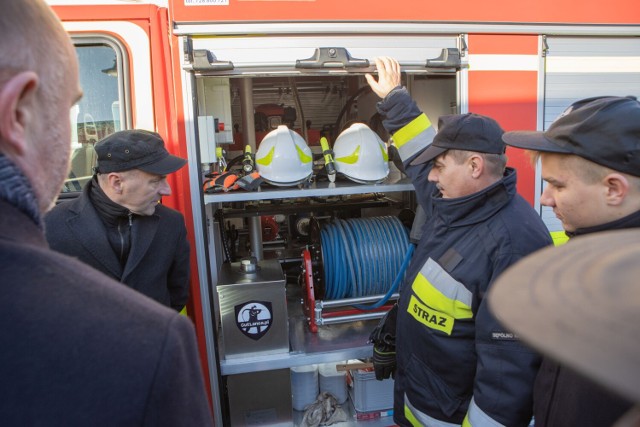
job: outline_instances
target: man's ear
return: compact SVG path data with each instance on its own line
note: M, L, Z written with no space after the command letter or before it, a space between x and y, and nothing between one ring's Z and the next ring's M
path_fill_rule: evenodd
M625 198L628 193L630 184L627 178L623 174L617 173L609 173L603 180L605 187L606 194L605 195L605 199L608 204L616 206L622 204Z
M107 180L109 188L110 191L116 194L122 194L122 178L120 174L115 172L112 172L107 175Z
M484 169L484 161L483 157L477 154L472 154L468 159L468 163L470 170L472 178L478 178L481 176Z
M2 144L2 151L8 154L12 153L17 156L21 156L25 153L27 145L27 134L30 123L35 117L34 109L36 105L35 93L38 86L39 79L36 73L29 71L23 71L11 77L0 89L0 141Z

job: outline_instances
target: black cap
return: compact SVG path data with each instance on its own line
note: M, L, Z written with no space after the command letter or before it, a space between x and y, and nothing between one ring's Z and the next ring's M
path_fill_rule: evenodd
M573 154L614 170L640 177L640 104L634 96L622 97L607 96L584 99L576 102L564 111L544 132L528 131L506 132L503 137L504 141L511 146L542 152Z
M473 113L458 115L447 115L439 117L438 131L431 145L412 161L410 165L415 165L428 162L446 151L450 149L462 150L486 153L501 154L505 152L505 145L502 140L503 130L494 119Z
M185 165L187 161L179 157L171 155L165 148L164 143L159 134L143 130L125 130L116 132L99 141L94 147L98 156L96 170L99 173L117 172L135 169L158 175L166 175L176 171Z

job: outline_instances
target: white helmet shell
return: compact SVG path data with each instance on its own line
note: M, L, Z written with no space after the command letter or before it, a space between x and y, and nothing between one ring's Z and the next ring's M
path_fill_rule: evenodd
M256 153L256 161L257 169L263 179L271 184L279 186L289 186L298 184L306 180L312 175L313 159L311 150L301 136L284 125L280 125L264 137L259 146Z
M389 162L387 150L385 145L378 135L374 132L366 125L362 123L355 123L340 134L336 140L333 148L336 170L344 175L353 181L360 183L375 183L380 182L388 176L389 170Z

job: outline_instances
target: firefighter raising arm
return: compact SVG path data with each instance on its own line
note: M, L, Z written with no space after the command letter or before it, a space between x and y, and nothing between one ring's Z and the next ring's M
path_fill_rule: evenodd
M438 121L438 132L402 86L399 63L391 58L377 58L378 78L366 77L374 92L384 99L376 105L415 189L416 199L425 212L425 222L402 288L397 309L395 347L394 421L402 426L527 426L531 420L533 383L541 357L520 344L514 336L500 327L486 307L484 296L497 276L507 267L523 256L551 243L549 233L538 215L516 191L516 170L506 167L505 145L502 140L503 130L495 119L472 113L441 116ZM391 369L387 366L376 371L386 372Z

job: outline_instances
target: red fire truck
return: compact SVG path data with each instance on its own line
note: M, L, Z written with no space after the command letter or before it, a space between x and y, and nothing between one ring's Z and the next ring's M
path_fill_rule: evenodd
M388 181L373 185L341 181L331 186L319 176L307 186L262 188L258 191L233 190L207 194L201 186L208 175L241 164L247 144L254 154L265 134L284 123L304 137L316 158L321 159L318 142L323 135L331 144L350 123L362 121L386 139L375 110L376 96L369 91L363 74L374 72L373 59L378 56L394 56L402 66L404 84L433 122L441 114L474 112L494 117L506 130L544 130L573 100L598 95L640 95L640 11L635 0L545 0L518 2L510 0L445 2L330 0L49 0L73 39L78 55L84 97L71 112L73 153L72 168L61 197L73 197L90 177L95 158L92 144L117 129L142 128L160 132L172 153L188 159L188 167L169 177L174 194L162 202L184 213L192 249L192 280L188 314L195 322L201 357L217 425L295 424L291 409L289 368L367 357L369 349L365 338L371 325L369 317L357 315L340 325L315 312L323 291L308 291L314 279L322 283L322 254L308 257L302 252L321 242L319 229L324 218L344 218L390 215L405 218L415 207L412 185L393 166ZM277 260L282 267L282 285L275 293L271 330L259 337L234 336L228 323L240 318L229 301L239 297L230 285L245 283L227 265L252 268L254 261ZM556 217L538 204L543 182L521 151L508 150L509 164L518 170L518 191L539 211L554 236L562 238ZM304 288L302 310L291 296L294 288ZM266 278L249 295L266 290L272 283ZM276 330L280 337L265 346L260 341ZM254 318L260 308L254 304L249 310Z

